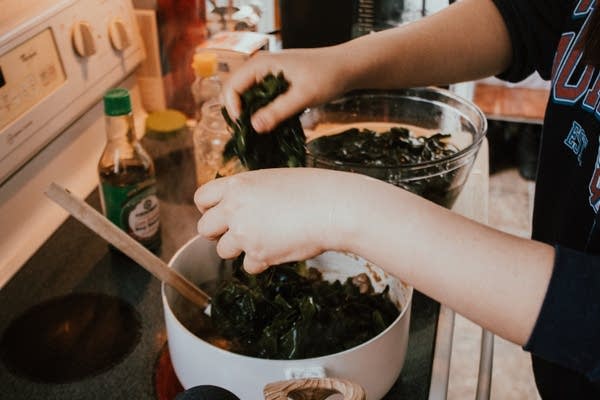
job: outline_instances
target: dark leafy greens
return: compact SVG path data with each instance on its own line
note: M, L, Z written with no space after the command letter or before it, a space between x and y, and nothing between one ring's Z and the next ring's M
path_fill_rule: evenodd
M355 172L367 175L401 187L447 208L451 208L459 193L469 168L458 168L446 159L460 150L446 141L451 135L437 133L428 137L414 135L410 130L403 127L394 127L384 132L376 132L369 129L352 128L333 135L319 137L308 143L308 163L310 167L330 168ZM404 168L416 164L423 164L418 168Z
M343 283L337 281L332 283L322 280L320 272L313 268L307 268L304 262L283 264L256 275L247 274L241 266L243 258L238 258L234 263L233 278L222 283L212 300L211 311L212 324L218 333L233 343L231 350L250 356L273 359L299 359L332 354L358 345L377 335L393 322L400 313L389 298L387 287L382 293L373 293L367 277L360 275Z
M301 262L275 266L258 275L250 275L242 269L243 255L235 260L232 278L222 282L211 300L211 321L217 337L224 338L229 350L250 356L274 359L300 359L335 353L353 347L366 341L380 333L397 318L399 311L389 298L387 287L382 293L374 294L366 276L358 276L343 283L338 281L332 283L322 280L318 270L306 267L305 263ZM276 76L269 74L260 82L242 94L242 114L235 122L223 108L223 116L234 133L225 147L223 156L226 162L237 157L243 166L250 170L281 167L300 167L306 165L306 140L298 115L280 124L274 131L266 134L258 134L251 126L250 119L253 114L288 89L289 84L281 73Z
M241 99L241 116L234 122L225 109L222 110L225 120L233 132L232 137L225 147L223 155L225 162L237 156L243 166L250 170L281 167L298 167L305 166L306 140L298 115L288 119L279 125L271 132L264 134L258 134L253 128L250 122L250 118L257 110L266 105L288 89L289 85L281 72L276 76L270 73L260 82L256 84L242 94Z
M412 135L408 129L403 127L393 127L388 131L378 133L368 129L352 128L336 134L315 139L312 145L318 147L319 155L329 159L344 162L358 163L368 166L396 166L419 163L441 159L457 152L456 148L443 141L452 135L438 133L428 137Z

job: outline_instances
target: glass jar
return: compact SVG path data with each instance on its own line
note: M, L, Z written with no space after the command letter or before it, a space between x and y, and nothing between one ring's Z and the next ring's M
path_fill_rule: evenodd
M195 186L193 174L189 173L193 164L193 151L192 134L187 125L187 117L179 111L167 109L149 114L146 120L145 126L146 130L142 142L155 164L157 180L157 195L161 200L179 203L187 203L192 202Z
M174 163L179 164L186 147L191 149L192 144L191 135L187 127L187 118L185 114L176 110L167 109L162 111L153 112L148 115L145 122L145 134L142 140L145 148L156 163L164 163L169 164Z
M221 110L223 106L218 100L214 99L205 103L202 107L200 120L195 128L193 136L195 161L196 179L198 187L215 178L223 166L223 151L226 144L229 140L231 136L230 132Z

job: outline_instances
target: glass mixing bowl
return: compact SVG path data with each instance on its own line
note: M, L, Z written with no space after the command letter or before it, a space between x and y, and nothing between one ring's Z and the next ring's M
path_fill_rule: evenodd
M407 89L392 91L368 91L354 92L332 102L306 110L300 118L308 139L307 166L361 173L387 182L403 188L445 207L451 208L465 183L487 130L487 121L480 109L471 102L443 89L429 87ZM329 150L320 137L337 134L350 128L366 128L381 132L388 131L392 126L408 128L413 136L429 136L439 133L451 135L445 141L458 150L450 155L431 161L415 163L399 163L373 162L373 156L369 162L348 162L330 156Z

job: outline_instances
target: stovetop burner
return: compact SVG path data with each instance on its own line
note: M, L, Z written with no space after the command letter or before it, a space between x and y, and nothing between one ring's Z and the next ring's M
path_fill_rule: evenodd
M36 381L51 383L64 383L76 381L108 370L117 364L128 355L140 340L141 332L140 317L133 307L119 298L97 293L74 293L62 297L58 297L33 306L11 322L0 341L0 359L15 373Z
M106 242L73 218L69 218L52 236L0 290L0 398L9 397L14 400L61 399L95 400L100 399L173 399L183 391L165 354L166 333L160 282L129 259L118 257L107 250ZM386 399L428 399L439 305L418 292L414 292L408 349L401 377ZM161 222L164 228L161 258L167 260L196 233L197 209L191 204L161 201ZM47 350L51 346L61 348L48 339L49 330L40 326L43 319L54 322L54 333L69 320L71 334L85 325L87 329L77 340L79 353L86 351L76 362L50 358L57 350ZM97 190L86 199L95 209L101 209ZM103 356L106 352L113 354L111 361L87 359L88 355ZM159 370L170 377L157 388ZM95 319L105 319L104 324L90 322L88 314L96 314ZM70 312L55 305L60 299L68 304ZM87 344L94 344L96 351L85 350ZM125 344L117 342L132 334ZM121 358L112 353L120 347ZM165 364L161 367L156 361L162 357ZM101 306L109 299L113 307ZM35 320L31 315L37 310L39 316ZM89 366L93 364L98 368L95 373ZM44 299L52 299L48 303L40 304Z

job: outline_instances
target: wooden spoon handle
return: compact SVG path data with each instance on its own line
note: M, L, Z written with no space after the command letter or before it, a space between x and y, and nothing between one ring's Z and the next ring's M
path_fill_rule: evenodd
M210 297L200 289L148 250L88 204L74 196L69 191L52 182L45 194L64 209L94 232L106 240L135 261L161 281L171 286L179 293L194 304L204 309L210 304Z
M263 392L265 400L285 400L289 399L298 400L324 400L334 394L342 394L345 400L366 400L366 395L364 390L360 385L346 380L333 378L311 378L309 379L299 379L274 382L266 385Z

